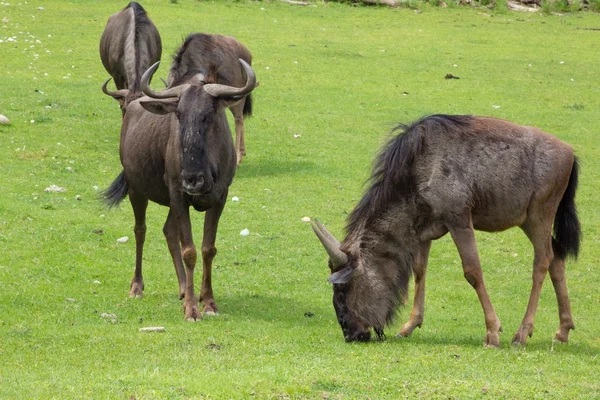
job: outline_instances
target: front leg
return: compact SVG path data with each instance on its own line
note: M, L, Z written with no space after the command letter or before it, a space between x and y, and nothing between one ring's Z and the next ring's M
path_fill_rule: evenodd
M182 201L174 202L172 196L171 210L177 222L181 244L181 254L186 268L185 293L183 306L185 320L192 321L200 320L201 316L198 305L198 300L194 291L194 281L193 277L197 258L197 251L193 242L191 225L189 213L189 206Z
M203 304L203 310L206 315L213 315L217 313L218 309L214 299L211 280L212 272L212 263L217 251L215 244L218 225L227 197L227 190L221 199L214 204L211 208L206 211L204 223L204 232L202 245L203 273L202 284L200 294L200 299Z
M424 315L425 283L426 272L429 253L431 245L431 241L427 241L420 244L419 251L415 258L413 269L414 279L415 279L414 300L413 307L408 321L396 336L399 337L407 337L411 335L415 328L422 326Z
M453 226L449 229L462 261L464 276L469 283L475 290L477 294L484 312L486 328L486 335L484 343L484 347L499 347L499 335L502 330L500 322L495 312L488 295L483 278L483 274L480 263L472 223L469 215L467 223L462 223L460 227Z

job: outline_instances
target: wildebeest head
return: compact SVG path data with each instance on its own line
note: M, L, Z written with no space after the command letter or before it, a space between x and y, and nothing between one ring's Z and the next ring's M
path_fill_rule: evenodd
M149 80L158 67L158 61L144 73L141 82L142 91L152 100L141 99L140 104L150 112L162 115L169 113L174 113L178 121L181 153L181 182L183 190L190 195L206 194L210 193L217 178L217 167L209 162L210 141L221 140L223 131L228 135L230 134L223 110L230 102L238 100L252 91L256 85L255 75L249 64L239 58L247 76L246 84L241 88L213 83L206 83L207 78L201 73L194 72L181 84L156 93L148 87Z
M362 260L350 252L343 251L340 242L317 220L313 229L330 257L329 264L331 275L328 280L333 284L333 303L337 318L343 332L344 337L347 342L358 341L364 342L369 341L371 336L370 328L373 328L380 340L385 337L383 331L384 326L391 318L393 305L388 301L389 293L384 289L378 288L381 282L371 276L361 265Z

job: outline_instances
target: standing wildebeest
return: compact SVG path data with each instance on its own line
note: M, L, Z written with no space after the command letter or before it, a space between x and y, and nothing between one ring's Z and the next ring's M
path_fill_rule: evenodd
M512 341L516 344L524 344L533 331L535 313L543 281L548 269L557 295L560 323L555 339L566 343L570 329L574 329L565 279L565 257L578 255L580 231L574 200L577 184L578 166L571 147L537 128L520 126L507 121L488 117L434 115L422 119L409 126L399 125L404 132L390 140L380 153L374 167L370 187L349 217L346 237L341 245L319 222L313 228L330 256L331 275L329 281L333 283L333 304L346 341L368 341L371 327L383 338L383 327L393 319L397 307L405 298L411 272L415 278L414 304L409 320L400 331L399 336L408 336L423 323L425 274L431 241L450 233L460 255L466 280L474 287L483 308L487 332L485 346L499 346L500 323L486 292L473 229L495 232L519 225L534 246L533 285L526 314Z
M105 82L102 88L103 92L119 101L123 113L128 103L142 96L140 88L140 80L142 75L151 65L160 60L162 51L161 39L158 30L148 17L143 7L136 2L130 2L123 10L110 16L100 42L100 54L102 62L106 70L112 77L118 90L113 92L107 90L107 85L110 79Z
M218 78L218 83L230 86L242 86L246 80L246 73L237 60L242 59L251 65L252 59L250 51L242 44L232 37L211 34L195 33L188 36L176 54L169 73L168 82L169 86L180 79L188 71L196 69L206 74L210 65L215 65ZM252 99L250 93L246 96L240 97L237 102L232 102L228 106L234 117L236 135L235 146L238 166L246 152L244 137L244 116L252 114Z
M135 273L131 283L130 296L141 297L144 286L142 275L142 255L146 229L145 217L148 200L171 208L163 229L178 277L180 299L184 297L184 313L187 320L195 320L201 317L194 291L193 277L197 254L193 241L189 211L190 205L199 211L206 211L202 246L203 276L200 294L204 313L217 313L217 307L214 301L211 284L212 261L217 251L215 245L218 222L227 198L228 188L232 181L236 167L235 152L224 109L228 103L248 94L256 85L254 72L244 60L239 60L246 72L247 78L244 86L240 88L213 83L217 79L212 75L208 76L192 71L173 83L172 87L159 92L152 91L148 86L149 80L158 66L157 62L142 76L141 87L146 96L130 103L124 116L121 129L120 154L123 171L104 193L107 203L111 206L116 205L128 194L135 216L136 260Z

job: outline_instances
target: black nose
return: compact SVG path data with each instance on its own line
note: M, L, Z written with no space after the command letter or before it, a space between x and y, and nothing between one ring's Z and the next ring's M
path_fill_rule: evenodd
M205 185L205 177L203 172L196 172L190 173L182 170L182 185L184 190L190 194L197 193L203 190Z
M368 342L370 339L371 334L369 330L365 331L357 331L351 334L346 334L344 335L346 343L347 342Z

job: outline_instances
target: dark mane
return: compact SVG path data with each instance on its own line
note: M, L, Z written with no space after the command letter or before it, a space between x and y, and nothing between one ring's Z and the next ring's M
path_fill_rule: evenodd
M193 34L189 34L185 39L181 46L180 46L172 57L173 59L171 70L175 71L179 69L179 67L182 62L183 56L195 35Z
M438 114L423 117L411 124L398 124L390 133L401 132L393 137L383 146L374 163L371 176L367 181L370 185L359 203L348 218L347 227L348 233L355 231L362 223L378 216L393 202L414 192L415 188L413 168L415 159L421 154L424 145L423 140L424 135L433 132L441 134L462 129L470 123L473 117L469 115L449 115Z

